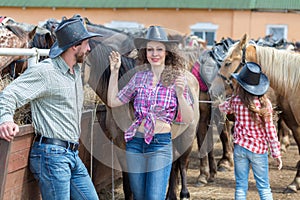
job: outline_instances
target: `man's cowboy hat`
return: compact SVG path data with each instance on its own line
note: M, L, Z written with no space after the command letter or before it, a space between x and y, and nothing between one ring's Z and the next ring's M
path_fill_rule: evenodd
M142 48L146 48L146 46L147 42L152 41L163 42L161 43L175 44L179 42L180 41L174 40L169 40L167 36L167 34L163 28L159 26L150 26L148 30L145 38L135 38L134 41L135 47L138 49Z
M78 44L84 40L92 37L99 36L103 36L100 34L88 32L83 23L81 18L77 17L76 17L71 18L66 20L63 20L58 26L55 31L56 37L57 38L55 43L54 43L50 49L49 56L50 58L54 58L58 56L72 46Z
M244 89L251 94L259 96L265 94L267 91L269 87L269 82L268 78L265 74L261 72L261 68L257 63L251 62L247 62L239 73L233 73L231 77L235 78Z

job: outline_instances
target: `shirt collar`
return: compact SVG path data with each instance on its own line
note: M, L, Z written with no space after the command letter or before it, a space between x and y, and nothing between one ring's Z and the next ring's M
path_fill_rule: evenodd
M53 58L53 61L59 69L63 74L66 74L70 69L69 67L61 56L57 56L59 57ZM73 67L76 72L79 70L79 65L76 63Z

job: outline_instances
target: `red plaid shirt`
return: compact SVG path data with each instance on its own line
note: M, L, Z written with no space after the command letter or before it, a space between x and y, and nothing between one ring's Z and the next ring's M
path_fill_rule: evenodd
M147 70L136 73L129 82L123 89L118 92L118 98L124 103L128 103L129 101L134 99L135 118L136 118L135 122L125 131L125 141L131 140L134 135L144 119L146 119L144 126L145 137L145 141L148 145L150 143L153 137L154 133L154 128L156 123L156 119L169 123L172 123L176 115L178 105L176 93L174 84L167 87L164 86L159 82L156 87L152 87L153 79L153 74L151 70ZM188 94L188 88L185 89L184 96L191 105L192 103L191 97Z
M255 122L251 117L248 108L244 105L239 96L234 96L228 101L226 101L219 105L220 111L229 114L233 113L235 116L234 134L233 135L234 139L234 143L239 145L247 149L252 152L259 154L267 153L268 149L268 146L270 146L272 158L276 158L281 156L280 149L280 144L278 140L276 128L273 121L271 116L268 122L267 120L264 127L262 121L256 113L257 120L256 118ZM254 101L257 108L262 107L257 97ZM268 101L268 111L272 113L272 105L270 101Z

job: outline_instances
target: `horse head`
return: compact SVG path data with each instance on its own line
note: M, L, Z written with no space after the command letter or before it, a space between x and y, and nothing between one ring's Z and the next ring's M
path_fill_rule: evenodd
M30 43L34 36L36 32L37 27L34 27L32 30L28 31L25 30L19 26L15 24L11 25L0 26L0 48L28 48ZM21 71L22 71L26 68L26 64L24 60L24 56L1 56L0 59L0 70L2 74L6 73L10 73L13 71L14 76L15 74L16 68L16 64L22 63ZM14 63L15 60L15 64L10 65L10 63ZM8 64L10 68L6 69L8 66Z
M232 45L228 50L228 52L222 63L220 68L218 72L218 74L212 82L209 92L210 93L212 97L224 96L224 92L225 90L226 96L228 96L232 94L233 90L233 82L231 74L239 71L243 65L245 61L245 51L247 40L247 34L245 34L240 40Z

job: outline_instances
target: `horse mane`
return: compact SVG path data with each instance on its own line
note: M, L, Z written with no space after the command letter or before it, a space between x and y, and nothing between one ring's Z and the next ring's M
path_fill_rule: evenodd
M270 80L270 82L273 88L276 88L276 92L285 96L286 96L287 92L293 91L294 93L300 85L300 80L299 76L300 72L300 55L286 50L280 50L270 47L266 47L256 46L257 61L261 64L262 69L266 74Z

